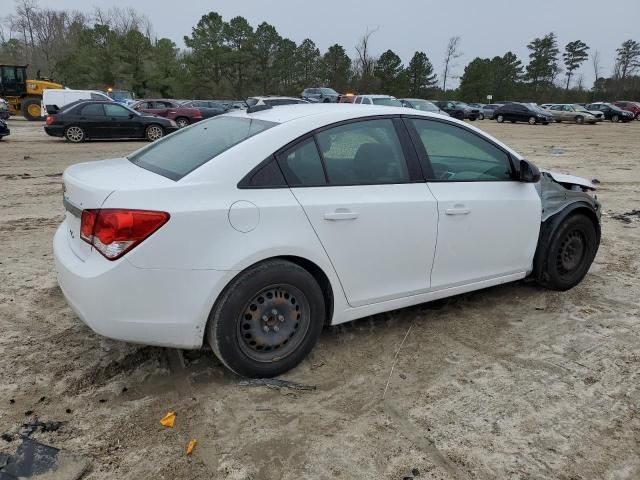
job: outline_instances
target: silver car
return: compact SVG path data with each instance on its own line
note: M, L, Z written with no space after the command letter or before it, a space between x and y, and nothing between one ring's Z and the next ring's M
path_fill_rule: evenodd
M502 104L488 104L483 106L480 112L482 116L483 117L479 119L493 119L494 117L494 111L499 108L503 106Z
M600 121L592 113L582 106L574 104L552 104L547 109L553 116L555 121L558 122L566 121L581 124L587 123L594 124Z

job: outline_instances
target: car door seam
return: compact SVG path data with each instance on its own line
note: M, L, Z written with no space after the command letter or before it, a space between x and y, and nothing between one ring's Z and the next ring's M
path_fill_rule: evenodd
M428 291L432 291L432 277L433 271L435 264L436 256L438 249L439 234L440 218L439 200L434 194L430 187L429 182L424 182L429 192L436 201L436 235L432 261L431 268L429 274L429 286Z
M350 303L347 295L339 275L336 268L321 239L313 224L308 215L304 207L299 200L295 194L292 188L289 189L292 195L302 210L308 222L314 233L330 264L340 285L340 287L343 293L344 297L351 308L354 308Z

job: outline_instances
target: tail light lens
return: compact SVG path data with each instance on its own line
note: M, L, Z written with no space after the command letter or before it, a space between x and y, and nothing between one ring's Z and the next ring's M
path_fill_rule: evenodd
M170 216L167 212L123 209L90 209L82 211L80 235L82 239L93 246L107 259L114 260L121 257L143 241L156 231L169 220Z
M48 115L45 122L48 125L50 125L54 123L55 121L55 116L53 115Z

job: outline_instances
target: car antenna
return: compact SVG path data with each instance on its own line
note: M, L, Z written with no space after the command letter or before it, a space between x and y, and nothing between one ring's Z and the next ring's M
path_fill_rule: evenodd
M266 105L258 105L252 106L247 108L246 112L249 113L254 113L266 110L273 108L272 106L268 105L264 104Z

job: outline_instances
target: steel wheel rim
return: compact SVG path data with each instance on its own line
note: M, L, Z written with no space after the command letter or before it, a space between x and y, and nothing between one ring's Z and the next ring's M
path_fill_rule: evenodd
M556 259L558 270L561 274L569 274L576 270L582 263L587 252L585 235L580 230L573 230L566 235L561 244L557 254Z
M157 140L163 136L163 133L160 127L154 126L150 127L149 127L147 135L149 139L153 141Z
M67 131L67 138L74 142L78 142L82 140L84 135L84 134L81 128L77 127L69 127Z
M242 352L252 360L263 363L268 363L277 361L290 355L302 344L310 327L311 320L309 303L302 291L291 285L283 284L269 286L256 293L245 305L238 318L236 333L237 341Z

